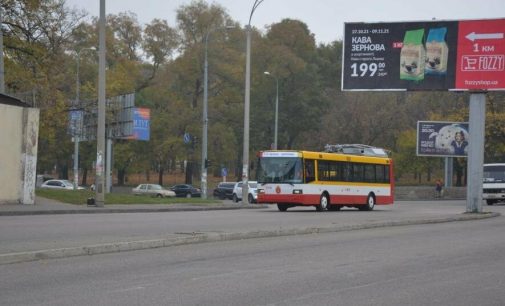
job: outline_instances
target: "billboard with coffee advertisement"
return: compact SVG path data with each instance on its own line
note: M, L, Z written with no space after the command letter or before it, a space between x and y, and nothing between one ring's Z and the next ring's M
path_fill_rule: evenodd
M486 20L410 22L382 23L346 23L344 33L342 80L342 90L488 90L505 90L505 19Z

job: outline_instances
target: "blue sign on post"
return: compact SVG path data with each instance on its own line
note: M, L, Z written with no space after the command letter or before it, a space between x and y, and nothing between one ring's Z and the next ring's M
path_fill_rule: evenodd
M223 167L222 169L221 167L221 175L222 177L226 177L227 175L227 168Z
M190 134L186 132L183 137L183 140L185 144L186 144L190 143L191 139L191 135Z
M70 111L69 130L70 135L74 136L78 136L81 134L82 116L82 111L78 111L74 110L75 111Z

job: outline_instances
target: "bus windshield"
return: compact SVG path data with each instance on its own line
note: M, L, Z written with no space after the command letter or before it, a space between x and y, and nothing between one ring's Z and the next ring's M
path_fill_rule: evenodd
M258 183L303 183L303 174L302 159L299 157L261 157L259 160L258 173L257 171L258 179Z
M494 166L488 165L490 166L484 166L484 172L483 174L484 182L489 183L500 183L505 182L505 165L503 166L497 166L499 165Z

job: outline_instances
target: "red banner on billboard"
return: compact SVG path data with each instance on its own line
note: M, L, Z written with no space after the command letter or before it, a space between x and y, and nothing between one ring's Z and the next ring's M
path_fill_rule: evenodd
M460 21L458 31L458 42L456 72L456 89L467 89L471 90L488 89L505 89L505 19L499 20L490 20Z

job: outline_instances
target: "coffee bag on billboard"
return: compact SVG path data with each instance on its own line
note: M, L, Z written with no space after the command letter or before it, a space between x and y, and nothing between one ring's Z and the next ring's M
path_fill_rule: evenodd
M427 37L426 44L426 55L425 70L425 74L430 75L445 75L447 71L448 53L448 47L445 38L447 31L447 27L443 27L437 28L430 29Z
M403 46L401 50L400 57L400 79L405 80L420 81L424 79L425 57L425 49L423 43L424 33L424 29L414 30L406 31L403 42Z

